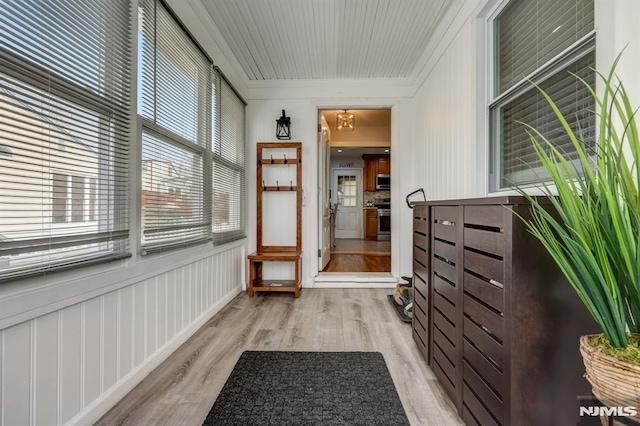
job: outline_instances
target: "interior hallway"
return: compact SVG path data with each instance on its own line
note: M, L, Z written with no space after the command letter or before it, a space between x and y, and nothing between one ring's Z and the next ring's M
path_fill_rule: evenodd
M251 299L243 292L218 313L99 421L97 425L146 424L198 425L202 423L243 350L325 351L380 351L384 357L411 425L430 425L437 426L462 425L452 404L419 353L412 339L410 325L400 322L386 298L390 289L303 289L298 300L286 294L257 295Z

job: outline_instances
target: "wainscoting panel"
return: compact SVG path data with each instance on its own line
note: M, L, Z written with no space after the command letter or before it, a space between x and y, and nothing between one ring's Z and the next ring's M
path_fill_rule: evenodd
M244 278L245 249L243 245L236 245L207 257L201 258L154 276L145 277L138 282L65 307L0 331L0 426L47 424L81 424L92 423L97 419L242 289Z

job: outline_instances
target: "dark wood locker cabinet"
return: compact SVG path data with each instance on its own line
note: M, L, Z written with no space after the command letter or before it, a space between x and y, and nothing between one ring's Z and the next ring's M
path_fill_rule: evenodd
M492 198L418 203L429 223L427 232L431 253L427 266L431 292L425 299L431 311L427 346L431 346L430 365L442 386L455 404L466 425L558 425L577 424L579 396L590 396L590 388L583 376L584 369L578 347L578 336L598 331L595 324L577 296L540 244L512 212L529 217L529 205L523 197L498 197Z
M424 205L419 205L414 207L413 212L413 289L414 293L413 324L413 338L426 362L429 362L430 356L430 351L429 338L430 332L429 327L431 314L429 307L430 287L428 273L430 262L430 247L428 206Z

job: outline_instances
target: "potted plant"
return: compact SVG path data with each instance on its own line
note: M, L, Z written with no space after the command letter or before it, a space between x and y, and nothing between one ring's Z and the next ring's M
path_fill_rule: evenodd
M532 217L528 220L523 218L530 232L539 240L562 271L602 330L604 334L583 336L580 340L580 348L586 368L585 376L591 384L595 396L608 407L640 407L640 220L640 138L634 109L627 93L615 73L618 57L607 76L596 71L596 77L602 84L600 92L579 77L575 76L594 95L597 105L597 123L594 149L589 146L579 129L573 129L558 107L545 91L538 87L561 123L577 154L577 159L570 160L538 130L524 123L540 160L551 182L537 185L556 208L554 212L520 186L515 189L531 202ZM636 421L640 421L640 416L631 410L621 410Z

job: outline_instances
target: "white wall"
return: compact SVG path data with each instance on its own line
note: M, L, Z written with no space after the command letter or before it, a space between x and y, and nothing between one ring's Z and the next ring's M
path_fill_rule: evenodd
M281 110L285 109L292 122L291 127L292 141L300 141L303 145L303 187L305 196L302 215L303 227L302 243L303 247L303 286L311 286L317 273L318 228L317 203L317 137L318 109L332 109L348 106L350 110L359 107L392 107L391 149L395 153L391 156L392 184L392 199L402 201L407 193L415 189L411 175L411 169L405 165L411 161L412 134L410 113L411 107L408 101L395 98L337 98L333 100L298 99L294 95L291 99L271 100L250 99L247 111L247 138L248 144L247 157L253 160L256 156L256 143L275 141L275 119L281 115ZM409 275L411 270L411 246L403 243L411 236L410 211L403 202L397 202L392 207L392 274L396 276ZM256 173L255 164L252 160L248 167L247 181L249 182L248 193L249 219L248 223L249 235L249 253L256 249L256 189L255 185ZM287 278L290 271L281 265L265 265L265 277L281 279ZM281 221L295 221L294 212L281 211Z
M339 158L335 157L331 157L330 161L330 165L331 169L342 168L348 167L351 168L355 168L364 169L364 161L362 157L341 157Z
M0 425L59 424L92 424L212 316L242 290L244 279L245 246L241 241L218 249L205 246L169 254L161 254L145 259L132 259L104 266L54 274L51 278L16 281L3 284L0 302Z
M414 171L420 187L424 188L427 199L431 200L453 198L477 197L485 195L482 175L484 171L477 159L484 158L485 152L484 137L476 132L476 120L477 90L475 78L477 70L475 46L475 21L469 18L455 35L412 100L415 128L415 144L411 158L411 167Z

